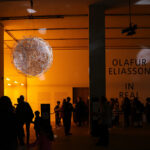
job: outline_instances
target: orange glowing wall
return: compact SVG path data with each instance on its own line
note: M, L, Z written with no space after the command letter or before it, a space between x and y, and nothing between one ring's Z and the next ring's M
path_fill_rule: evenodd
M45 104L43 103L50 104L51 106L51 113L55 112L54 111L54 106L56 105L57 99L61 101L69 95L72 99L73 93L71 92L73 92L72 88L75 87L89 87L89 51L87 50L55 50L53 51L54 57L54 59L52 67L42 76L38 77L28 77L26 82L26 77L18 72L14 67L12 63L11 55L10 51L9 53L5 53L5 78L8 77L13 79L13 81L18 80L16 81L23 82L25 85L27 81L27 86L21 86L13 84L13 85L9 87L8 84L7 86L8 82L9 81L5 80L5 95L6 95L10 96L14 104L15 102L16 104L16 99L20 94L24 94L27 100L30 104L32 107L34 111L39 110L40 110L40 104ZM51 115L51 119L54 120L54 115Z
M4 54L4 95L6 95L10 97L14 105L15 104L17 103L17 99L22 93L22 95L26 95L26 77L20 73L15 69L13 64L12 61L12 54L10 49L6 49L5 47ZM19 83L14 83L16 81Z
M33 108L33 110L40 110L40 104L46 103L51 104L51 113L55 112L54 111L54 107L56 104L57 100L60 100L62 103L62 100L68 96L72 97L73 92L72 88L75 87L88 87L89 85L89 75L88 71L89 65L89 54L88 50L55 50L53 51L54 57L54 59L52 67L46 72L43 76L34 78L28 78L27 91L28 100ZM51 119L53 120L55 115L51 115Z

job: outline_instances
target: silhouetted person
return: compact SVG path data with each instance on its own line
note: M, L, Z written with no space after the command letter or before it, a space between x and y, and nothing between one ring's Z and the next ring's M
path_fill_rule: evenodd
M133 104L132 109L133 115L134 127L142 127L143 125L143 121L142 117L144 110L144 106L139 100L136 96L133 101Z
M30 130L30 123L31 123L34 116L32 109L29 104L30 103L28 103L24 101L24 97L22 94L19 99L18 97L18 104L16 109L16 113L18 120L18 138L21 145L24 145L24 129L23 127L25 123L26 127L27 139L27 144L29 144Z
M25 136L23 127L24 123L24 110L22 109L21 102L20 98L17 99L18 103L16 109L17 123L18 128L17 126L18 130L18 137L19 143L20 145L24 145L24 136Z
M85 120L85 113L86 109L84 101L79 97L78 102L77 100L76 109L75 107L77 120L79 126L83 126L82 125Z
M109 131L108 129L111 125L112 115L112 111L111 106L109 102L106 101L108 100L104 97L102 97L100 101L100 108L99 123L99 131L96 132L99 132L99 140L97 144L97 145L102 146L108 146L109 142Z
M40 132L41 123L41 119L40 115L39 117L40 113L39 111L35 111L35 114L34 127L36 135L37 140L38 139Z
M128 97L125 97L123 102L122 109L124 113L124 125L125 127L129 127L130 123L130 119L131 109L131 105L130 101Z
M78 105L80 98L81 97L77 97L75 103L74 113L73 116L74 121L78 126L79 120L79 116L78 113L79 115L78 110Z
M30 144L30 148L31 147L37 146L38 148L38 150L49 150L53 149L51 147L53 139L54 141L54 136L51 125L49 125L51 124L47 122L47 120L41 118L40 127L39 137L38 138L35 142L36 143Z
M147 121L150 125L150 100L149 96L146 100L145 111Z
M9 97L5 96L4 96L0 98L0 150L16 150L17 148L17 122L15 113L14 108L12 105L12 103Z
M64 128L65 129L66 122L65 124L66 120L65 116L66 104L66 99L63 99L63 102L61 108L61 116L63 120L63 124Z
M67 97L67 99L66 103L64 99L63 106L63 121L65 132L66 137L67 135L71 135L70 131L71 127L71 120L73 108L72 104L70 102L71 98L69 97Z
M88 97L85 107L86 106L85 110L86 108L85 113L85 122L86 120L88 126L89 122L89 108L90 102L90 98Z
M113 126L118 126L119 124L119 104L118 99L114 99L113 104L112 110L113 112L113 116L112 119L113 117L112 122Z
M57 101L57 104L54 109L55 113L55 123L56 127L59 127L60 125L60 119L61 121L60 114L60 101Z

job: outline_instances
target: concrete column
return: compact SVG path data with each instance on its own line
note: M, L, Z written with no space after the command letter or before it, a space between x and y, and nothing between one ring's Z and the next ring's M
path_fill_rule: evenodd
M90 72L90 126L91 132L94 136L97 132L98 122L98 118L100 106L100 104L99 102L102 96L105 96L105 23L104 6L99 4L94 4L89 7L89 53L90 65L89 63L90 69L89 68ZM93 99L93 97L95 97L98 99Z
M4 95L4 29L2 25L0 25L0 97Z

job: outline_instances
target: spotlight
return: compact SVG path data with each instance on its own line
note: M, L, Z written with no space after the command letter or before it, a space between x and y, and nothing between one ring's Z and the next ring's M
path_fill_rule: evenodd
M122 34L130 31L130 27L123 29L121 33L122 33Z
M131 0L129 0L129 16L130 22L129 27L126 28L121 31L122 35L124 33L128 33L125 35L130 36L136 34L137 24L132 24L132 20L131 9Z
M134 31L129 31L127 34L127 36L130 36L135 34L137 33L133 30Z
M8 81L10 81L10 79L8 78L5 79Z
M123 29L121 33L123 33L121 34L127 33L127 36L130 36L136 34L137 25L135 23L134 25L130 24L128 28Z
M38 12L36 10L29 8L27 10L28 13L32 14Z
M22 83L19 85L24 86L24 84Z

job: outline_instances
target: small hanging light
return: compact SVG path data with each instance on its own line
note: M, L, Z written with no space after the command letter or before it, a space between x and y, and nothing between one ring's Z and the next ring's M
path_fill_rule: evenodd
M127 36L130 36L136 34L137 24L133 24L132 21L131 8L131 0L129 0L129 20L130 22L129 27L126 28L121 31L123 33L121 34L127 33Z

